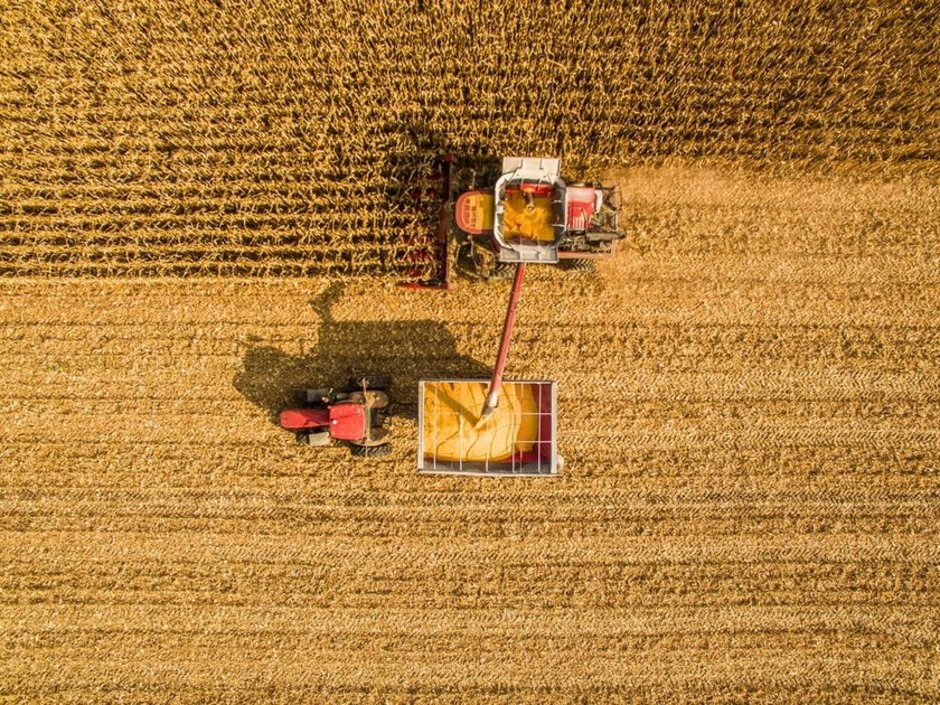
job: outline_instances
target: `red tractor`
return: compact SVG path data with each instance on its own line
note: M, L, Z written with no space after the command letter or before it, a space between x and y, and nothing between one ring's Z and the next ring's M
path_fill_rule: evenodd
M388 414L390 402L387 390L391 381L387 375L370 375L350 378L345 388L338 390L333 388L304 389L298 396L299 406L282 410L279 415L279 422L282 428L295 432L298 442L313 446L328 446L334 440L343 441L349 445L352 455L358 457L381 457L391 453L391 445L388 441L388 431L382 427Z

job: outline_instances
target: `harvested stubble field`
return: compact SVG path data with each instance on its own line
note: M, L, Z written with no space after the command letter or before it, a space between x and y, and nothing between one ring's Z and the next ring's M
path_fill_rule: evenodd
M480 375L492 357L507 286L463 281L454 292L418 294L377 282L275 281L7 281L0 308L1 599L0 686L6 701L355 702L937 702L940 637L940 437L939 190L935 183L721 178L712 173L634 171L623 175L636 245L588 278L534 268L526 289L509 374L554 377L560 384L560 435L568 466L557 480L498 480L415 476L416 423L406 415L394 421L395 453L389 459L356 463L343 448L303 449L270 418L294 388L360 369L391 371L404 412L413 410L418 375Z
M14 0L0 5L0 468L0 702L937 702L940 698L940 235L936 23L933 3L621 4L345 3L47 2ZM559 380L562 476L548 481L494 481L415 476L417 377L486 375L502 318L507 285L464 280L450 293L413 293L393 285L430 252L429 223L410 199L411 183L444 148L475 158L513 152L561 155L574 175L609 174L623 185L628 245L592 277L533 268L527 282L508 374ZM394 455L371 463L355 463L342 448L299 448L272 420L293 389L365 369L392 372L403 415L393 420ZM379 274L369 280L298 276Z

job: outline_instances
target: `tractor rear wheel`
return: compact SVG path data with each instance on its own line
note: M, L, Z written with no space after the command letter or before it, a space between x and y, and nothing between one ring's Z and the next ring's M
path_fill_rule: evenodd
M351 456L359 458L376 458L388 456L391 452L391 443L384 443L376 446L368 446L350 445Z
M350 377L347 382L348 388L353 391L368 390L374 390L379 391L387 389L391 384L391 377L388 375L365 375Z

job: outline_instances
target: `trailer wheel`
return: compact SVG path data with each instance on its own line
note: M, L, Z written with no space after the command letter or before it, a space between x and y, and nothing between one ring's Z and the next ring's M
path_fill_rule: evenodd
M364 375L358 376L350 377L347 382L348 389L358 391L363 389L380 391L385 390L391 385L391 377L388 375Z
M350 445L350 451L352 456L358 458L378 458L388 456L391 452L391 443L385 443L375 446L366 446Z
M297 439L299 443L312 446L319 447L329 445L331 441L330 434L328 430L321 431L303 432L297 434Z
M574 259L563 259L559 261L560 267L565 271L570 272L587 273L595 271L594 264L591 260L582 258L576 258Z

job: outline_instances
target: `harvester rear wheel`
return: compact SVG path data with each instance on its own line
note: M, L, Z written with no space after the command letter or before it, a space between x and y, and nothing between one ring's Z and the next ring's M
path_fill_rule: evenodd
M496 261L491 270L489 278L496 280L506 280L514 278L517 264Z
M580 258L576 258L574 259L563 259L559 261L559 265L564 271L571 272L589 273L594 271L594 264L590 259Z

